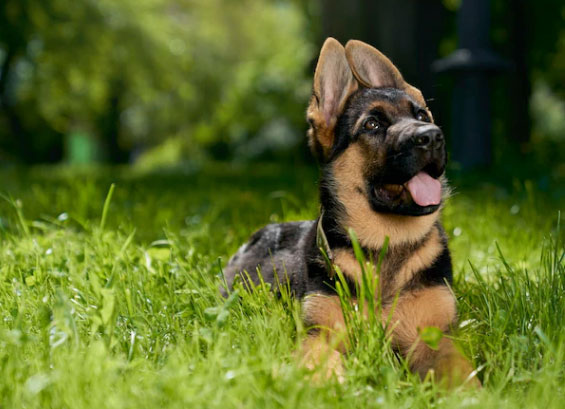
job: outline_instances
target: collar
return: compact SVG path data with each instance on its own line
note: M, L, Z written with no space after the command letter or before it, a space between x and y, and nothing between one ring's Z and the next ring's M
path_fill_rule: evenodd
M322 222L324 214L324 210L322 206L320 213L320 216L317 223L316 244L326 263L329 271L330 278L333 278L334 273L333 264L333 253L330 246L325 233L323 229Z

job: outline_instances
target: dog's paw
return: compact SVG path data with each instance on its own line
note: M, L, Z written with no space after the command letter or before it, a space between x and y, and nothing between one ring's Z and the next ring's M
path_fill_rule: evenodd
M316 362L316 360L312 359L304 363L304 366L308 369L313 371L311 380L316 383L323 383L334 378L340 383L345 383L345 372L342 360L342 355L336 350L332 351L326 356Z
M434 369L434 376L439 385L444 388L451 390L460 387L467 389L479 389L483 387L477 376L477 370L474 370L469 361L461 355L452 355L438 360Z
M308 340L303 344L301 352L300 365L308 370L312 371L312 381L315 383L323 383L334 378L340 383L344 383L345 379L345 372L342 360L342 354L328 345L324 340L312 338Z

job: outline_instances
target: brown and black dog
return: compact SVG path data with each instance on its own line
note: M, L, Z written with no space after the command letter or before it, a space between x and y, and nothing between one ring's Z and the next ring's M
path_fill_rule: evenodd
M318 220L268 225L254 234L230 260L225 270L225 279L230 290L236 277L259 284L258 267L264 281L276 286L279 280L288 282L294 295L302 300L305 324L313 328L303 347L303 362L311 369L327 359L332 373L342 377L341 353L347 352L347 345L335 341L346 329L334 278L320 250L320 235L324 236L324 249L352 286L360 281L361 269L354 253L348 230L353 230L366 256L376 260L388 236L388 249L381 264L378 294L383 320L392 319L392 344L396 351L408 359L411 369L423 377L432 369L437 377L451 387L464 382L480 385L469 362L457 351L450 338L443 336L437 349L432 349L419 339L419 328L434 326L447 333L456 320L456 302L448 285L452 279L451 261L445 234L439 220L439 212L449 191L445 177L446 151L442 132L433 122L432 116L420 91L407 83L390 60L376 49L360 41L350 40L344 48L336 39L328 38L323 45L314 76L313 93L307 113L309 145L321 164L320 199L322 211Z

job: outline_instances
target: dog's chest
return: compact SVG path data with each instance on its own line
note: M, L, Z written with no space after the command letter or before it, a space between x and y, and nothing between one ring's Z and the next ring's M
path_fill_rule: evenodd
M410 283L418 279L418 274L431 266L444 249L438 231L434 228L426 237L419 242L389 248L381 260L380 250L368 251L366 264L363 269L356 258L352 249L339 249L334 252L334 262L348 279L358 284L361 283L363 271L369 274L378 276L378 289L377 294L384 299L393 297Z

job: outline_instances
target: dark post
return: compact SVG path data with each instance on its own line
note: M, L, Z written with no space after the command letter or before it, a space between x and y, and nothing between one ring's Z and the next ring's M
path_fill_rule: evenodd
M463 0L457 18L457 31L459 43L459 48L449 56L435 62L432 67L437 72L453 72L455 76L455 82L452 111L453 131L452 147L453 159L465 168L488 165L492 160L491 129L490 89L489 78L493 72L507 68L508 64L490 49L490 0Z

